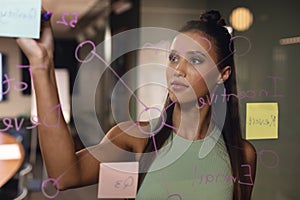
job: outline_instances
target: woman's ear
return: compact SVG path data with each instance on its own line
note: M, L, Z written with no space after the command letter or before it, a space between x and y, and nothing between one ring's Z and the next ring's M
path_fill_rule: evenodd
M220 77L218 83L222 83L226 82L226 81L229 77L231 73L231 66L227 66L223 68L220 73Z

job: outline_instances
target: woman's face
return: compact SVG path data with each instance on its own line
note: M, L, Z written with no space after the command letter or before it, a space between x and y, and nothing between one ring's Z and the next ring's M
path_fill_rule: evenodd
M209 93L209 88L212 89L216 84L219 73L216 66L217 60L217 55L213 43L200 32L193 31L180 34L174 39L170 49L168 67L166 72L169 95L172 101L183 103L186 103L196 101L201 97L203 97Z

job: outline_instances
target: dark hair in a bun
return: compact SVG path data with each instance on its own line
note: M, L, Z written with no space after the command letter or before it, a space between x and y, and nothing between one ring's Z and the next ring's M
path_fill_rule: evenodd
M214 24L221 26L226 26L226 23L224 19L220 17L222 16L221 15L219 11L212 10L210 11L204 12L204 13L200 15L200 21L201 21L209 23Z
M198 20L192 20L187 22L178 32L186 32L195 30L204 33L207 37L212 43L215 48L216 52L218 56L218 62L223 61L217 66L221 69L226 66L231 66L233 63L233 56L234 55L230 56L234 50L233 48L233 44L231 40L231 36L225 26L226 24L219 11L211 10L212 11L207 11L201 14Z
M178 31L183 32L197 31L205 37L211 42L212 46L211 50L215 50L217 57L217 66L220 71L227 66L231 66L231 73L228 79L224 83L226 93L237 95L236 76L233 54L234 50L231 36L225 26L226 24L219 11L211 10L212 11L207 11L201 14L199 19L189 21ZM242 179L243 171L240 167L244 162L245 158L243 152L239 149L243 149L242 144L241 127L240 122L238 100L237 98L230 98L227 102L227 108L225 122L223 127L221 127L224 140L226 144L227 150L230 158L232 171L233 176ZM234 184L233 199L236 200L241 200L246 199L247 193L247 188L235 182ZM216 90L215 93L222 93L223 91Z

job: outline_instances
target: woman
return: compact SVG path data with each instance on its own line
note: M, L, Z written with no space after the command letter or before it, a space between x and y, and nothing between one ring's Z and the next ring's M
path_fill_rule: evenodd
M167 72L167 78L169 94L166 104L168 108L164 118L165 124L172 125L162 127L155 135L155 141L150 137L146 137L141 128L136 126L130 129L130 135L125 131L128 127L132 127L132 122L124 122L112 128L106 135L101 144L108 141L126 151L136 153L136 158L140 163L141 172L149 171L149 173L141 173L139 177L139 188L137 199L170 199L174 197L181 199L250 199L256 170L256 155L254 147L248 142L242 139L238 109L238 99L230 98L225 102L227 109L224 126L218 112L214 112L212 101L212 92L217 94L223 84L227 92L231 94L237 94L236 79L233 57L233 47L230 35L225 27L225 23L218 11L210 11L201 15L200 20L190 21L180 30L181 33L174 40L171 47ZM40 144L49 177L57 178L58 182L56 186L61 190L97 183L99 170L99 161L86 149L75 152L68 128L63 118L59 118L60 126L56 128L51 128L43 126L38 126ZM47 111L59 104L59 100L55 81L53 61L53 39L49 22L43 22L41 40L23 39L17 39L17 42L28 58L32 67L32 74L37 100L38 117L42 118L47 115ZM190 146L174 163L167 165L160 170L153 171L159 159L163 157L159 154L161 149L169 144L171 149L185 143ZM216 138L212 149L203 156L197 159L191 158L191 154L195 154L194 149L199 150L204 143L205 138L220 134L222 135ZM224 176L226 181L215 181L220 173L230 175L229 180ZM57 121L57 115L54 114L46 117L51 121ZM149 152L157 152L150 158L144 155ZM211 73L216 65L219 74ZM102 148L100 154L104 154L110 150ZM142 127L146 127L150 123L138 123ZM114 155L116 160L121 159L122 155ZM164 176L160 187L155 186ZM199 170L201 170L201 184ZM195 42L189 42L191 38Z

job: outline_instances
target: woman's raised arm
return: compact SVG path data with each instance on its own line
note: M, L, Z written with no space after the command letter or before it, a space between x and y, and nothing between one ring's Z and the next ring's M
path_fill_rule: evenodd
M58 109L59 112L48 112L52 109L60 106L57 87L55 77L53 55L54 48L52 31L50 22L42 22L41 29L41 36L39 40L24 38L17 39L17 43L29 60L36 96L38 116L39 120L46 119L47 127L44 122L38 126L39 138L40 145L43 157L49 177L57 179L58 183L57 188L62 189L89 184L96 182L99 168L99 161L97 160L86 150L76 153L74 147L73 142L66 123L62 115L61 109ZM52 124L56 124L58 126L49 126Z
M48 176L58 181L56 187L61 190L92 184L97 182L99 173L100 162L124 161L137 159L132 152L142 152L147 142L147 137L139 132L138 128L133 126L133 122L126 122L119 124L111 129L106 135L99 145L91 147L75 152L73 141L66 123L63 117L61 109L50 112L54 108L59 108L60 104L55 77L53 54L54 48L52 31L50 22L42 22L41 35L39 40L24 38L17 39L18 44L29 60L36 97L37 105L38 119L44 121L38 127L40 145ZM132 134L124 133L129 129Z

